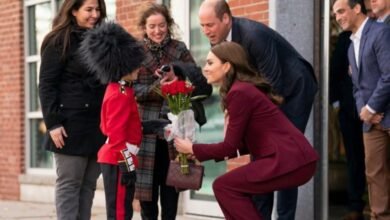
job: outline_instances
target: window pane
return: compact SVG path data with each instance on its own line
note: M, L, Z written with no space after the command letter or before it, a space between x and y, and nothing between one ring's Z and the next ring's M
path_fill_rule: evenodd
M29 63L28 71L29 77L29 94L28 92L29 100L29 110L30 112L39 111L41 110L40 105L40 103L38 97L38 69L39 63L38 65L35 61L34 63Z
M200 24L199 26L198 11L202 0L191 0L190 2L189 0L190 6L190 38L191 52L198 64L199 65L203 66L205 64L205 60L208 52L210 48L210 45L208 40L203 34L201 31Z
M39 54L41 44L45 35L46 35L51 28L52 15L50 3L43 3L28 7L28 46L28 55L35 55Z
M63 0L57 0L56 5L57 6L56 10L59 11L59 9L63 3L65 1Z
M30 153L30 167L35 168L53 168L53 162L52 153L48 151L46 151L43 144L46 130L43 119L30 119L30 144L31 148Z
M205 109L207 120L206 124L202 126L201 130L197 130L196 138L199 143L213 143L223 140L223 132L224 120L220 105L219 89L214 86L212 96L203 102ZM204 66L206 57L210 47L209 41L203 34L200 28L198 16L198 10L202 1L203 0L190 0L190 38L191 52L198 65ZM202 187L199 191L195 191L191 192L191 198L202 200L215 200L213 194L212 187L212 183L216 177L226 172L226 162L215 163L214 161L201 163L205 166L205 170L209 170L205 174Z
M110 20L115 20L116 14L116 0L106 0L105 2L106 4L107 18Z

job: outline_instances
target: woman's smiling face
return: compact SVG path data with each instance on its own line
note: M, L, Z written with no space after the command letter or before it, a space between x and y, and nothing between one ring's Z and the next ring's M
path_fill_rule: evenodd
M78 25L79 26L83 28L87 28L90 29L94 27L98 21L100 17L101 13L100 12L100 8L99 4L97 0L85 0L82 6L77 10L72 10L72 14L75 18Z
M164 16L163 15L158 13L159 14L153 14L146 19L145 30L144 30L148 38L154 42L158 44L162 42L167 35L168 31L168 25L166 20Z
M207 56L206 63L203 69L203 74L207 80L207 84L221 85L227 73L230 68L230 63L226 62L223 63L217 56L210 51Z

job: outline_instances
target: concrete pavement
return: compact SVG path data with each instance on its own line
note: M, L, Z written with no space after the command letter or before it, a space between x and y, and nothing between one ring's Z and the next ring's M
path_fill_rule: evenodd
M56 216L54 204L46 203L28 202L16 201L0 200L0 220L55 220ZM101 207L93 207L92 212L92 216L91 220L105 220L106 218L105 212L105 208ZM180 220L193 220L206 219L204 218L199 218L184 216L179 216L175 219ZM132 220L141 220L140 213L136 211Z

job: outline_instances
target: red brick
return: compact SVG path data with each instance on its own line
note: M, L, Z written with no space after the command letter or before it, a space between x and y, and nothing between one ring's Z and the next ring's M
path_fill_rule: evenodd
M10 199L15 200L19 199L19 186L18 177L24 170L24 110L24 87L23 32L23 1L1 1L0 8L0 17L3 18L0 28L0 93L0 152L2 152L0 155L0 199Z

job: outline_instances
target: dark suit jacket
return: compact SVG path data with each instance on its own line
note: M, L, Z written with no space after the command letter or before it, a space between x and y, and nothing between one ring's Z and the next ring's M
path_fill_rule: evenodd
M367 104L378 113L384 113L384 117L380 124L385 128L390 128L390 42L390 27L386 25L377 22L373 20L369 19L364 27L360 41L359 58L359 68L356 63L353 44L350 45L348 52L348 58L350 62L352 70L352 78L354 95L358 112ZM371 126L372 125L367 124L363 124L363 131L368 132Z
M248 181L262 181L285 174L317 160L318 156L313 148L303 135L286 117L275 104L274 105L266 95L250 83L244 82L236 81L231 88L226 97L227 109L229 116L229 121L224 141L220 143L212 144L193 144L193 150L196 158L202 161L213 159L221 160L227 157L229 158L237 155L237 150L244 152L249 152L254 159L247 167L246 177Z
M387 24L388 26L390 23L390 15L388 15L384 21L383 23Z
M261 23L244 18L233 17L232 32L232 41L236 42L243 46L248 53L250 62L260 73L264 74L275 90L285 98L285 103L281 106L283 110L290 119L303 115L309 115L314 97L317 90L317 84L312 66L295 50L291 44L275 31Z
M338 100L340 104L340 112L350 120L361 120L356 110L356 105L352 90L352 80L349 69L348 53L348 49L351 43L350 36L352 32L346 31L339 34L337 42L331 58L329 76L329 94L330 104Z

